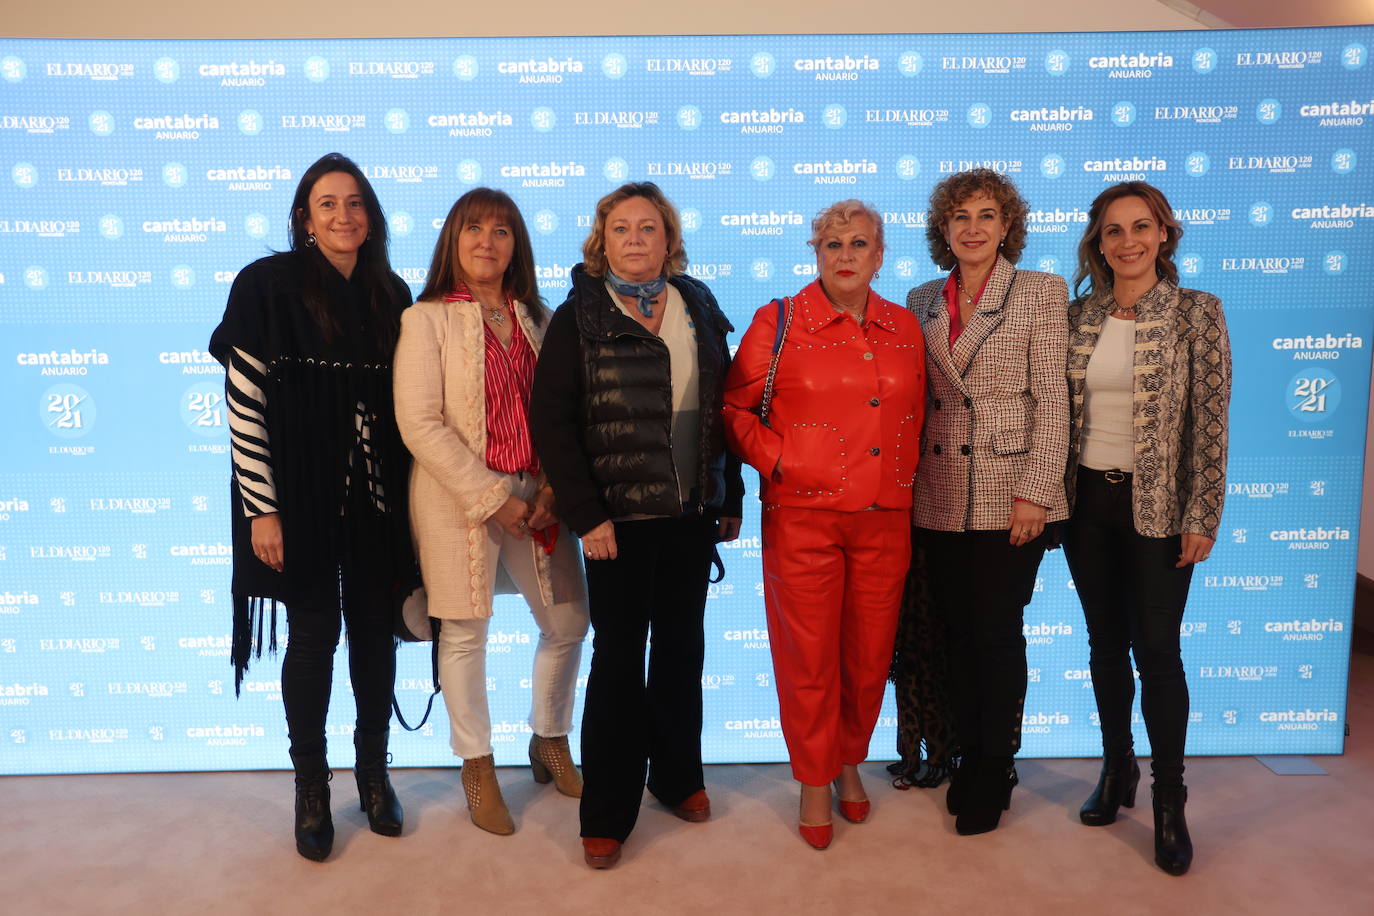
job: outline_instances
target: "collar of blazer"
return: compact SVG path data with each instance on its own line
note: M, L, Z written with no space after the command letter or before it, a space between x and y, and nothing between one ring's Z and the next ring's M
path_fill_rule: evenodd
M1180 297L1179 288L1167 279L1160 279L1153 287L1139 297L1135 304L1137 315L1135 321L1137 326L1164 321L1176 308ZM1115 300L1109 291L1089 295L1083 302L1080 319L1074 323L1082 330L1090 333L1094 343L1101 327L1116 306Z
M961 378L971 366L978 351L1005 317L1007 303L1017 271L1010 261L999 255L974 312L949 351L950 362Z

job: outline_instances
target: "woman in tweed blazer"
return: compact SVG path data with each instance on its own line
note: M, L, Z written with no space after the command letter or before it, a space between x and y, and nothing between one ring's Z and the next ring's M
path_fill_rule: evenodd
M1093 202L1078 253L1077 288L1087 283L1089 294L1071 303L1069 376L1072 422L1066 492L1075 497L1075 511L1063 537L1066 556L1084 612L1090 639L1090 665L1102 730L1104 758L1099 784L1079 812L1082 823L1095 826L1113 823L1120 805L1133 806L1139 770L1134 758L1130 719L1134 694L1132 651L1141 682L1142 712L1151 744L1156 861L1167 873L1181 875L1189 868L1193 852L1184 817L1183 763L1189 701L1178 640L1194 564L1208 558L1219 528L1225 489L1227 414L1231 380L1230 351L1220 300L1208 293L1179 288L1172 258L1183 232L1162 192L1143 182L1127 182L1108 188Z
M436 245L427 283L418 301L403 313L395 360L395 404L399 430L413 456L410 510L431 616L442 619L437 654L454 755L463 759L461 779L473 824L496 834L511 834L515 829L495 775L485 671L487 635L495 593L522 592L540 632L533 661L530 763L537 782L555 781L560 793L579 797L582 783L569 752L574 683L589 622L582 575L572 535L558 536L553 495L535 457L527 417L533 371L549 315L538 294L529 235L515 203L502 191L475 187L453 204Z
M927 232L932 259L952 274L911 290L907 303L922 323L928 363L928 402L916 482L914 519L929 568L932 606L948 625L950 692L962 760L953 773L947 803L961 835L995 830L1016 780L1013 759L1019 747L1027 673L1022 619L1049 538L1045 527L1068 516L1062 480L1068 441L1068 401L1065 381L1067 288L1061 277L1014 268L1025 243L1027 206L1010 180L990 170L978 169L945 177L932 192Z

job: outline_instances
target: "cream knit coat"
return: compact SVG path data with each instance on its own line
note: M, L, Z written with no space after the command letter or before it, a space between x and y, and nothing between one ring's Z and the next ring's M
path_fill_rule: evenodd
M410 480L410 520L427 592L430 616L446 619L491 617L493 594L518 591L503 570L499 570L494 590L488 567L486 521L511 495L509 479L486 466L485 347L483 320L476 303L425 300L416 303L402 313L401 332L393 365L396 420L402 437L414 457ZM579 598L585 593L576 550L571 549L573 534L565 526L561 529L559 548L551 558L532 538L528 547L534 553L541 597L547 606ZM531 322L529 307L515 303L518 329L538 353L547 319L537 327Z

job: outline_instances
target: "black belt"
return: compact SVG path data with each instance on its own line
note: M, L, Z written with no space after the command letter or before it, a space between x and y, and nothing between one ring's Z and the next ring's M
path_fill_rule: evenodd
M1102 470L1092 469L1080 465L1079 474L1088 476L1102 481L1112 485L1131 482L1133 474L1119 469Z

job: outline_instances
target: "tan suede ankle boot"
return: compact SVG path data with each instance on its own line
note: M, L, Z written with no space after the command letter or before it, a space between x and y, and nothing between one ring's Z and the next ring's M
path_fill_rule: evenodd
M534 780L544 785L552 780L560 793L575 798L581 798L583 781L571 758L568 738L564 736L551 738L536 734L531 737L529 748L529 757Z
M504 800L496 776L493 755L488 755L464 760L461 772L461 780L473 823L480 828L499 835L509 835L515 831L515 826Z

